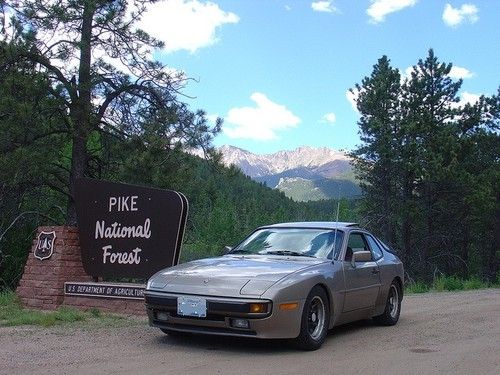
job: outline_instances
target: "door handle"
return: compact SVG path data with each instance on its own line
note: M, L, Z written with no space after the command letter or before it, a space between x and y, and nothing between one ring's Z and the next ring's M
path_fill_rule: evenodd
M372 270L372 274L378 274L380 272L377 268L373 268Z

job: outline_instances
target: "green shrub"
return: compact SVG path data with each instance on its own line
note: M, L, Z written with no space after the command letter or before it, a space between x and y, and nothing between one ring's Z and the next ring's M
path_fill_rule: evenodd
M448 291L463 290L464 288L464 284L462 280L454 276L441 276L434 280L432 289L433 289L437 291Z
M463 285L463 289L466 290L471 290L485 288L489 287L490 286L486 283L485 283L478 278L476 277L471 277L470 279L466 280L464 280Z
M455 276L440 276L434 280L434 282L430 285L420 281L410 283L405 286L405 292L409 294L416 293L424 293L430 291L434 291L438 292L447 291L472 290L488 288L499 288L500 286L498 283L490 283L484 282L475 275L468 279L462 279Z
M15 305L19 305L19 301L17 296L14 291L9 290L5 290L0 292L0 307L5 307Z
M429 287L428 285L420 281L416 281L418 282L415 282L408 284L405 288L406 293L412 294L413 293L423 293L428 292L430 288Z

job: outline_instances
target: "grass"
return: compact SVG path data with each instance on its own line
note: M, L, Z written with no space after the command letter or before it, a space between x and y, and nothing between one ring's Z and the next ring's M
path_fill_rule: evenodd
M110 314L104 314L99 310L94 308L86 312L65 306L60 307L54 311L45 311L25 309L21 306L19 299L13 291L2 291L0 294L0 327L11 326L30 325L46 327L69 324L77 322L82 322L86 325L91 326L115 326L125 324L136 324L133 319L128 319L122 316Z
M405 288L405 292L409 294L422 293L431 291L436 292L453 291L471 290L489 288L500 288L500 283L493 284L485 282L476 277L472 277L468 279L462 279L455 276L440 276L434 280L434 281L431 285L419 281L408 284Z
M411 283L406 286L405 288L405 292L409 294L416 293L424 293L429 291L430 289L429 285L426 284L422 282L418 281L418 282Z

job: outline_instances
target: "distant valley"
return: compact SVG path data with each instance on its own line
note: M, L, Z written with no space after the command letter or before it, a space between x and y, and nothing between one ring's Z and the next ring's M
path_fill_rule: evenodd
M361 191L355 180L350 160L343 152L325 148L301 147L294 150L281 151L272 154L260 155L232 146L224 145L217 150L222 153L224 165L236 165L247 175L256 181L263 183L270 187L283 191L285 195L297 201L310 201L335 198L354 198L360 195Z

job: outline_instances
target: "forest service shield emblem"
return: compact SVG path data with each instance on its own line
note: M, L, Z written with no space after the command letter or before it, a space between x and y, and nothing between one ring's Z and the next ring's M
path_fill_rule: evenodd
M52 256L54 248L56 236L55 231L50 232L46 232L42 231L38 236L36 247L34 252L34 256L38 259L42 260L50 258Z

